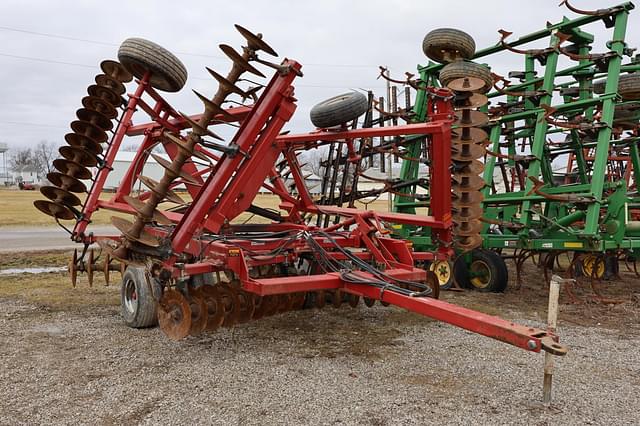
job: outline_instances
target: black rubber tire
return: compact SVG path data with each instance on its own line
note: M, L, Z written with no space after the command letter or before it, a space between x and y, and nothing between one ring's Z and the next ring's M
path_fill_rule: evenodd
M146 71L151 71L150 85L156 89L168 92L177 92L183 88L187 79L187 71L184 65L177 57L167 50L153 42L140 38L128 38L121 45L118 52L118 59L126 69L138 78L142 78Z
M459 78L470 77L478 78L484 81L485 85L479 92L484 93L488 92L493 86L493 78L490 70L488 67L469 61L456 61L444 66L440 71L439 76L439 80L443 87L446 87L448 83Z
M335 96L317 104L310 110L310 118L312 123L318 128L327 128L337 126L350 121L356 119L366 112L368 108L368 98L364 94L357 92L350 92Z
M143 328L157 325L157 300L160 296L162 291L160 286L155 280L150 277L145 268L139 267L128 266L122 278L121 293L121 314L126 325L133 328Z
M431 31L424 37L422 47L425 54L428 58L439 63L447 63L462 59L470 59L474 56L476 47L474 39L467 33L456 29L448 28L440 28Z
M427 270L434 272L435 275L438 280L440 289L445 290L450 289L453 285L454 280L453 267L453 263L450 261L442 261L443 263L447 262L447 266L442 264L442 267L448 267L447 271L440 269L440 263L437 261L429 263Z
M503 258L497 253L493 251L484 249L474 249L471 254L472 256L471 265L466 265L465 256L460 256L454 261L453 272L454 278L459 287L473 289L483 292L501 292L505 291L508 283L508 271ZM489 273L488 282L482 286L475 285L469 277L469 269L473 267L476 262L484 266Z
M633 73L629 74L619 75L618 92L624 101L636 100L640 100L640 73ZM597 94L603 94L605 89L606 79L604 79L593 82L593 91Z
M615 108L613 123L614 126L622 128L626 130L631 130L638 126L640 122L640 108L639 110L635 104L632 109L629 104L625 105L617 105Z

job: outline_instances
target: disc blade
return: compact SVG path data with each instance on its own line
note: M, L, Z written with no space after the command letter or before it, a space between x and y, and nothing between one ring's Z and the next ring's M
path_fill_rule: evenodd
M71 146L78 147L88 151L95 156L101 154L103 150L101 145L95 140L87 136L76 133L69 133L65 135L66 142Z
M127 195L126 194L122 199L142 216L144 211L146 206L145 202L137 198ZM162 225L171 225L172 221L167 218L161 212L156 209L154 209L153 217L151 219L155 222Z
M44 186L40 188L40 192L46 197L55 203L64 204L62 205L74 207L82 204L80 199L69 191L53 186Z
M446 85L450 90L457 91L466 92L468 91L473 92L480 91L485 85L484 80L474 77L462 77L451 81Z
M87 93L92 96L100 98L115 107L119 107L123 103L123 99L116 93L112 90L106 87L97 85L92 85L87 88Z
M131 231L133 223L125 219L120 217L112 216L111 221L112 225L122 233L127 239L131 241L135 241L147 246L152 247L158 247L160 243L159 239L156 237L143 230L139 236L135 236Z
M57 159L53 161L54 167L61 172L66 175L71 176L77 179L84 180L91 179L92 175L90 171L86 168L80 164L73 161L68 160L64 159Z
M194 177L192 177L189 173L182 169L174 170L174 166L171 162L156 154L152 153L151 155L154 160L164 168L169 171L177 175L185 181L186 183L194 185L201 185Z
M464 127L481 127L487 125L489 121L488 115L482 112L473 110L463 110L455 114L456 118L452 124L453 126Z
M225 44L220 44L219 47L235 64L245 71L262 77L266 76L254 67L243 57L230 46Z
M98 86L105 87L111 90L121 97L126 91L124 84L117 80L105 74L100 74L95 77L95 81Z
M107 134L104 129L101 128L92 123L85 121L80 120L76 120L71 123L71 129L76 133L80 135L89 137L99 143L107 142L108 138Z
M113 60L103 60L100 65L101 70L107 75L117 80L122 83L126 83L131 82L133 78L132 74L128 71L126 69L122 64L117 61Z
M173 289L169 289L164 292L158 304L158 320L160 328L171 340L180 340L188 335L191 328L191 309L187 300L180 292Z
M218 286L205 285L197 289L200 291L207 306L207 321L205 327L205 331L214 331L221 327L224 320L224 311L221 304L220 295L216 288Z
M70 220L75 219L75 215L72 210L62 204L50 201L41 200L34 201L34 206L43 213L58 219L61 220Z
M178 204L186 204L186 202L172 190L168 190L166 194L160 194L156 189L158 182L153 179L149 177L143 176L139 176L139 180L160 198L165 199L171 202Z
M118 115L116 108L111 104L100 98L95 96L85 96L82 100L82 104L85 108L99 112L111 120L116 118Z
M59 153L66 159L77 163L83 166L88 167L95 167L98 163L98 158L89 151L79 147L69 146L61 146L59 149Z
M248 42L248 47L253 50L261 50L270 55L275 56L279 56L267 43L263 41L261 33L255 34L243 27L237 24L233 25Z
M111 120L100 112L94 110L83 108L81 108L76 111L76 115L80 120L88 122L98 127L103 130L107 131L113 129L113 124Z
M86 193L87 189L84 183L77 179L59 172L51 172L47 174L47 180L56 186L74 193Z

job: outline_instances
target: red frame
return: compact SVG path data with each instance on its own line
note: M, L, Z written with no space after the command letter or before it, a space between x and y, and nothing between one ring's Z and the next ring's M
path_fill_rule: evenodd
M218 271L233 271L245 290L262 295L333 289L390 303L514 345L530 351L540 352L542 338L558 338L543 330L520 326L504 320L434 299L408 296L366 285L345 282L337 272L304 276L254 279L250 274L251 268L266 264L291 262L313 254L305 239L292 239L286 251L276 255L267 255L282 243L282 239L268 238L256 243L233 237L235 233L248 227L229 224L233 219L248 209L262 185L281 198L281 208L287 212L285 223L247 226L252 230L305 232L326 248L333 259L341 260L345 256L316 231L320 230L340 236L339 245L357 250L357 257L376 263L390 277L425 282L426 270L414 267L414 259L445 259L453 253L450 247L452 242L450 154L452 104L443 97L436 97L433 121L410 125L335 131L319 130L305 134L279 135L296 110L293 83L301 67L297 62L286 59L283 65L291 71L276 73L257 102L250 107L233 108L228 110L242 125L229 145L237 147L237 153L217 155L201 147L197 148L216 162L212 167L199 168L193 163L186 163L185 170L198 179L199 185L185 185L194 199L185 213L163 212L176 226L172 231L159 227L146 227L147 231L171 241L171 254L160 266L173 278ZM400 136L412 134L428 135L431 139L432 160L431 171L431 217L396 213L382 213L314 204L306 188L296 155L296 150L313 148L333 140L344 140L351 148L355 139L382 136ZM139 176L149 148L159 140L165 130L177 133L189 125L149 84L147 75L139 81L136 91L131 95L123 117L105 154L106 167L99 170L83 210L83 218L75 226L72 239L81 242L90 243L103 238L119 239L119 236L94 236L85 232L93 211L102 208L135 214L134 210L123 200ZM98 199L119 148L125 136L144 135L144 139L116 194L107 202ZM383 237L387 232L381 222L388 222L431 227L441 245L436 253L413 253L405 241ZM323 229L303 224L301 214L319 212L338 215L344 218L339 224ZM274 167L280 155L288 164L299 196L292 196ZM133 126L132 117L137 108L151 116L152 122ZM225 241L210 240L201 233L229 236ZM175 146L164 144L171 159L176 155ZM153 108L142 99L144 93L155 101ZM363 278L369 274L357 272Z

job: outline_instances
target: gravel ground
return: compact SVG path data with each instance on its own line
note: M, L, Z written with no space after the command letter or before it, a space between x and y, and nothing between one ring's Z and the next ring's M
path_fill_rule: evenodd
M13 298L0 298L0 394L0 424L273 424L639 424L640 395L639 329L628 330L560 324L559 334L571 350L566 357L557 359L553 406L546 408L540 405L543 355L534 354L393 308L347 308L294 312L179 342L168 341L158 329L130 330L121 323L117 307L48 308ZM537 325L521 313L510 311L512 319Z

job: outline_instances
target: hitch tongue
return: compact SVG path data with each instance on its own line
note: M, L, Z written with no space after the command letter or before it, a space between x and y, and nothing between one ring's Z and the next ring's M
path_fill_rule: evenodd
M566 346L555 341L552 336L546 336L540 339L541 345L541 349L553 355L563 356L567 354L568 350Z

